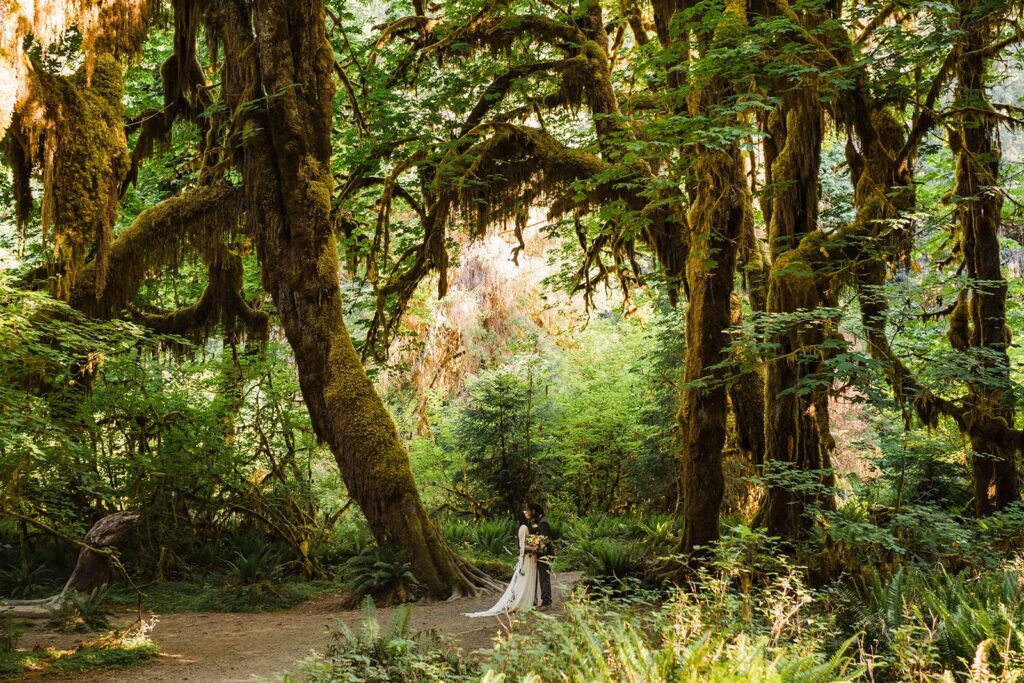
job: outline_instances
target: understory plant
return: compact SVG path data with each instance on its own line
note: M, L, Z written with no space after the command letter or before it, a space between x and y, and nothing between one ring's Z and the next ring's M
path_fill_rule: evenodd
M347 561L342 569L344 585L358 595L376 598L387 604L406 602L414 598L419 592L420 584L413 574L410 566L396 551L372 546Z
M14 651L17 645L21 632L20 628L8 615L0 615L0 654L5 654Z
M1009 681L1024 678L1024 595L1020 592L1024 582L1024 560L1018 557L993 570L968 569L956 574L939 567L906 565L887 578L873 572L857 589L848 589L845 593L846 604L854 617L850 626L864 632L863 649L873 660L872 666L880 678L888 680L911 680L957 674L975 680Z
M44 563L17 563L9 569L0 572L0 585L6 586L6 591L13 599L28 599L33 597L38 593L53 588L54 571Z
M649 602L597 597L568 605L564 620L543 619L532 633L512 635L497 644L487 665L493 679L502 674L501 680L518 681L556 670L560 679L573 682L614 681L633 683L729 681L854 681L863 669L856 665L849 641L830 653L825 650L823 635L815 629L795 640L787 635L807 625L808 617L781 611L772 619L746 621L733 612L734 622L720 629L722 606L680 592L661 606ZM771 589L776 605L792 595L782 586Z
M407 605L396 607L388 620L383 623L371 599L366 597L359 622L353 627L339 621L332 632L332 641L323 655L313 655L299 664L299 679L284 675L285 683L300 680L310 683L363 683L369 681L380 683L466 683L479 680L480 672L475 664L462 658L433 632L413 633L410 627L411 608Z
M90 592L69 591L63 597L53 615L52 623L58 628L65 630L76 630L97 629L106 627L111 613L106 606L110 591L109 583L94 587Z

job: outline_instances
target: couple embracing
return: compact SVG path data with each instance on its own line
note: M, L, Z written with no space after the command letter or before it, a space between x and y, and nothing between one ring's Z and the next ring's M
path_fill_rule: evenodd
M550 576L550 561L554 548L550 526L540 505L535 503L529 503L523 511L524 523L518 529L519 553L511 581L501 597L495 605L486 611L465 614L470 617L497 616L511 611L524 610L537 606L542 610L550 609L552 598Z

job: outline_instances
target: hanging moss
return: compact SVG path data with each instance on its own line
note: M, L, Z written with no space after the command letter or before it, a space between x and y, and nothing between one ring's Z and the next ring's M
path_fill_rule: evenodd
M33 199L31 189L31 182L32 166L23 144L12 134L8 138L4 147L5 156L12 170L13 186L15 201L15 218L24 240L24 232L30 218L33 207Z
M10 124L14 123L18 110L24 108L35 95L21 86L35 76L27 53L37 45L44 52L61 43L75 26L81 39L80 51L85 58L83 71L88 81L101 55L105 54L120 58L130 58L139 54L150 26L161 15L162 3L158 0L67 0L47 2L5 2L0 13L0 139L4 136Z
M155 267L177 262L182 252L189 248L199 253L209 252L236 223L241 212L239 189L226 185L199 187L168 199L146 210L113 242L109 251L109 280L101 293L96 292L94 271L98 264L93 260L84 267L71 295L71 304L93 317L108 317L120 311L131 301L147 273Z
M771 141L765 143L768 247L771 256L764 310L777 316L792 316L799 311L814 312L831 304L846 272L845 253L840 245L846 238L834 234L831 239L818 229L818 181L824 125L820 85L813 75L781 78L772 84L771 91L778 94L782 104L763 119ZM757 523L766 525L771 533L790 539L802 537L810 523L805 511L811 506L829 507L834 504L827 490L830 476L827 472L834 443L829 428L828 402L824 389L801 392L798 387L821 369L827 335L822 326L796 315L769 336L774 348L766 369L764 386L765 416L765 461L791 464L796 470L817 473L823 491L801 491L783 486L770 487L757 516ZM822 22L822 17L804 10L805 21L811 25Z
M477 128L476 134L492 133L466 152L440 168L437 175L439 185L450 185L455 191L452 200L472 222L481 234L492 224L516 219L528 198L535 198L538 191L548 197L552 206L569 208L568 204L558 201L564 197L574 195L573 182L590 178L607 169L608 165L592 154L564 146L543 130L509 124L492 124ZM609 200L613 194L612 189L599 190Z
M228 336L237 342L245 338L262 342L268 339L270 318L265 312L253 309L243 297L243 268L241 258L229 250L225 244L219 242L216 248L203 250L208 272L208 285L195 303L174 311L158 311L153 309L134 312L135 318L157 333L176 335L187 338L198 344L207 339L220 323Z
M971 343L970 322L971 320L967 289L958 292L956 303L950 315L947 336L951 346L958 351L962 351L968 348Z
M17 112L16 122L29 165L41 171L43 183L41 218L44 239L52 229L55 266L52 281L54 293L63 298L69 297L91 247L96 249L92 271L94 295L101 296L106 286L108 267L108 252L118 208L119 190L129 166L126 140L123 129L123 84L121 68L111 54L97 56L91 72L84 66L70 78L36 69L30 82L31 100Z

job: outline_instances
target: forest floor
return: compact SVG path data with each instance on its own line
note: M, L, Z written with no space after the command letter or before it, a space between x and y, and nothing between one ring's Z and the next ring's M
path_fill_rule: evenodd
M46 676L47 683L140 682L187 681L191 683L225 683L276 680L284 672L295 669L295 663L314 650L323 650L330 641L328 628L338 621L355 626L362 615L361 610L341 609L342 597L321 597L284 610L262 613L177 613L161 615L149 635L162 653L150 663L136 669L88 673L64 677ZM467 618L464 613L488 609L496 599L496 593L481 596L440 602L415 604L412 609L410 626L413 632L433 630L449 638L466 654L491 646L493 638L509 629L505 618ZM47 647L67 649L96 638L98 634L71 634L32 629L19 640L19 648ZM559 612L564 598L579 577L579 571L553 575L555 613ZM380 622L386 623L392 609L379 609ZM134 613L118 621L127 624L134 620Z

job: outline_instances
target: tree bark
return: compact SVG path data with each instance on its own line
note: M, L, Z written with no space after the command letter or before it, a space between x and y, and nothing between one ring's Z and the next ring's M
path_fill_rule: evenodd
M688 214L690 229L689 249L685 271L688 293L683 397L678 417L683 436L681 467L683 501L681 551L687 554L718 539L720 510L724 491L722 452L726 436L727 397L726 380L727 370L721 366L727 348L739 239L750 210L750 199L745 180L739 144L731 141L723 150L703 146L695 149L695 197ZM729 92L730 86L722 76L715 75L693 89L689 104L691 115L708 115ZM746 22L745 0L727 0L724 9L734 22ZM717 30L711 42L727 46L734 38L735 24L727 22Z
M764 463L765 445L765 408L764 379L760 371L755 368L738 375L729 387L728 391L729 401L735 421L735 435L737 444L742 451L746 453L755 467L760 471ZM730 325L734 327L741 325L743 320L742 303L737 295L733 295Z
M104 584L109 582L112 572L110 560L106 554L93 549L102 549L116 547L126 542L138 525L139 514L124 512L118 512L102 518L93 525L84 537L84 541L89 547L81 550L72 574L62 590L62 596L71 591L87 593Z
M830 505L831 493L796 493L806 488L784 480L788 473L802 480L807 473L824 487L832 485L829 454L833 444L828 428L828 404L825 389L811 378L820 371L823 358L820 348L825 337L821 320L808 319L789 322L771 335L774 356L767 365L765 385L765 463L783 463L788 467L778 473L782 480L771 483L756 519L773 535L794 540L802 535L806 526L805 513L809 505ZM813 312L825 304L817 275L807 271L807 263L796 255L802 238L816 229L818 213L818 177L823 130L823 116L817 87L811 82L795 83L781 83L782 106L767 117L772 155L769 166L770 185L765 189L770 204L768 234L771 265L766 306L768 314L792 315L800 311Z
M679 416L683 437L682 462L683 518L682 551L689 553L718 539L720 509L725 489L721 458L726 436L727 394L724 369L712 367L722 363L729 340L727 330L730 323L730 299L734 284L737 235L748 205L738 146L733 144L729 150L708 152L702 162L702 179L697 185L696 199L689 213L692 232L686 272L689 294L686 322L685 385Z
M983 49L995 37L996 15L983 10L977 0L967 0L959 8L966 35L958 47L955 105L960 111L957 130L951 136L951 146L957 157L955 194L959 202L956 213L960 231L960 244L969 280L968 293L958 304L968 307L969 328L964 351L974 356L967 404L978 414L1004 420L1009 427L1013 427L1015 416L1007 350L1010 342L1010 332L1006 324L1007 283L1002 274L998 236L1001 220L1002 197L998 189L1001 154L997 126L986 92L985 75L989 60ZM972 452L972 474L977 516L986 516L1020 499L1016 460L1016 446L984 431L972 431L970 437Z
M471 592L490 582L454 554L425 512L415 485L407 454L390 416L365 371L343 321L337 251L330 218L332 188L331 149L333 54L327 38L321 4L310 0L259 0L251 5L231 0L214 9L214 22L225 51L223 89L229 105L243 121L237 162L242 171L249 229L257 247L265 290L270 292L296 360L300 384L316 435L330 446L350 494L360 506L379 545L398 548L430 596L441 597ZM257 108L251 103L265 95Z

